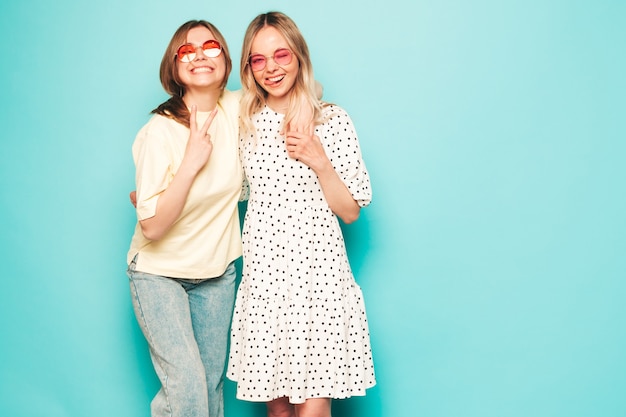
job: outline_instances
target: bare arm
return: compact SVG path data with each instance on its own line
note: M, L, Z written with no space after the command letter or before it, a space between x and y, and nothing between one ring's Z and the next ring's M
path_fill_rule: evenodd
M155 216L140 221L143 234L147 239L158 240L163 237L179 217L185 204L190 189L198 173L207 164L213 148L209 135L207 131L216 114L216 109L211 113L202 127L198 128L196 122L196 107L192 105L190 120L190 135L182 162L171 183L160 195L157 204Z

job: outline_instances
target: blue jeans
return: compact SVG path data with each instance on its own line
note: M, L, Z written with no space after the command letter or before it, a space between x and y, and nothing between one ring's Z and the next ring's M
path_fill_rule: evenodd
M227 342L234 302L236 270L232 262L221 277L202 280L186 280L154 275L135 270L135 263L131 262L128 269L133 306L138 323L149 345L153 365L162 387L151 402L151 416L159 417L223 417L223 387L227 349Z

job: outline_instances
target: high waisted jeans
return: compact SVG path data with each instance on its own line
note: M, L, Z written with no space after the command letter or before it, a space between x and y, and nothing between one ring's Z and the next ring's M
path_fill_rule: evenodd
M223 417L223 386L227 348L227 338L233 310L236 276L235 267L232 262L221 277L202 280L191 280L175 279L136 271L134 261L128 268L133 306L137 320L148 343L154 368L161 383L161 388L151 403L151 416L156 417Z

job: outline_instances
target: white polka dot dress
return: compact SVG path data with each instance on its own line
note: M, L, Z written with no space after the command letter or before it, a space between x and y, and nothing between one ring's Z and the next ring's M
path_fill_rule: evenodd
M242 280L237 295L232 327L228 377L237 382L237 398L249 401L266 401L287 396L292 403L301 403L310 398L344 398L365 393L375 382L368 327L362 293L351 272L339 223L327 204L315 173L303 163L288 157L284 137L279 134L283 116L266 107L253 117L258 137L243 138L241 142L242 161L250 188L250 195L243 229L244 265ZM316 134L321 140L332 164L356 200L363 207L371 201L370 182L351 120L344 110L336 106L328 106L324 108L325 123L316 128Z

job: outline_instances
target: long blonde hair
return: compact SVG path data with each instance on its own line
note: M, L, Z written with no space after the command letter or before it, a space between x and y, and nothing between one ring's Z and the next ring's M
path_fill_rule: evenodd
M293 20L281 12L274 11L258 15L248 26L244 38L241 57L240 72L243 94L241 101L241 121L242 133L249 133L253 131L251 117L265 105L268 93L255 81L251 68L248 64L253 40L258 32L265 27L272 27L278 30L285 38L289 47L299 62L299 70L291 92L288 106L283 123L287 127L294 119L302 123L302 115L310 115L309 125L318 124L321 117L320 86L315 80L308 47L299 29Z

